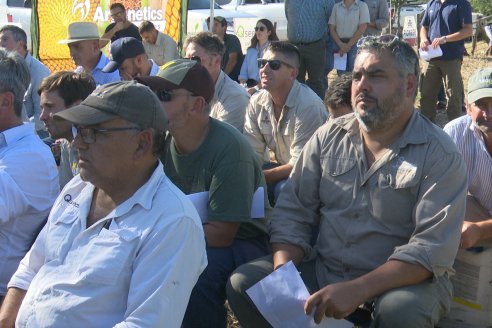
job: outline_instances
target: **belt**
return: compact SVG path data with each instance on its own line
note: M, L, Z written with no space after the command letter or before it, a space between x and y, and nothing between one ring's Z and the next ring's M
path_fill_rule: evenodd
M323 39L318 39L318 40L310 42L292 42L294 45L299 46L305 46L314 44L319 42Z

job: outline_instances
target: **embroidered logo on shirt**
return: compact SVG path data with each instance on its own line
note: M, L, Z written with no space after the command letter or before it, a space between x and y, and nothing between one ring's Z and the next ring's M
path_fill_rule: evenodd
M72 200L72 196L69 194L65 194L64 196L64 200L69 204L77 208L79 207L79 204L73 201Z

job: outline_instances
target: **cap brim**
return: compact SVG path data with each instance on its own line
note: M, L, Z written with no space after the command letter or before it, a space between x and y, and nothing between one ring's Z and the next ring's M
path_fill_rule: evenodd
M117 70L119 67L120 66L118 62L114 61L109 61L104 67L102 70L102 72L109 73L111 73Z
M468 103L473 103L480 99L490 97L492 97L492 88L483 88L470 92L468 95Z
M68 44L77 42L82 41L93 40L106 41L110 41L110 39L102 38L83 38L81 39L70 39L60 40L56 43L61 44Z
M135 80L140 83L149 87L154 90L172 90L181 88L181 87L165 79L158 76L147 76L145 77L135 77Z
M74 124L79 125L92 125L97 124L108 121L117 117L117 115L111 113L105 112L93 107L81 104L69 108L59 112L54 115L54 119L61 119L66 120Z

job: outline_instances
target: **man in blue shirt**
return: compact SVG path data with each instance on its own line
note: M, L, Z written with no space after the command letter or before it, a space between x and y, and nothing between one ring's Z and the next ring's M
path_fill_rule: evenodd
M328 22L334 4L334 0L285 0L285 12L287 20L287 34L289 42L297 46L300 52L301 56L299 71L297 78L299 82L306 83L320 98L324 98L323 78L326 56L326 47L325 37L327 32ZM306 71L309 79L306 82Z
M434 120L436 114L435 107L439 90L436 86L440 86L442 78L446 78L447 92L449 96L447 114L449 120L459 117L461 113L463 88L463 84L461 74L461 68L464 51L464 39L472 35L472 24L471 7L468 1L464 0L431 0L428 4L421 23L420 36L421 39L420 48L426 50L430 47L434 48L441 47L443 55L439 57L431 59L423 72L421 88L421 92L420 107L423 114L430 119Z

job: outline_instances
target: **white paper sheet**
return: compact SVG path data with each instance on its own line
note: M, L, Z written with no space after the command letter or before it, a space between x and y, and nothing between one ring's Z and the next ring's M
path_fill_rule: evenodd
M309 316L304 313L304 303L310 295L299 273L293 263L290 261L251 287L246 291L266 320L275 328L352 328L353 324L346 320L337 320L325 317L319 325L315 323L313 317Z
M195 207L203 223L207 223L208 213L208 205L209 191L200 192L187 195ZM264 187L259 187L254 194L253 197L251 212L251 218L265 218L264 205Z
M427 48L428 49L427 51L420 48L419 49L419 54L422 59L428 61L433 58L439 57L443 55L442 49L441 49L439 45L437 48L433 48L433 47L429 45Z
M343 56L339 56L341 55L337 52L333 54L334 58L334 68L337 70L341 70L345 71L347 67L347 54L346 52Z

